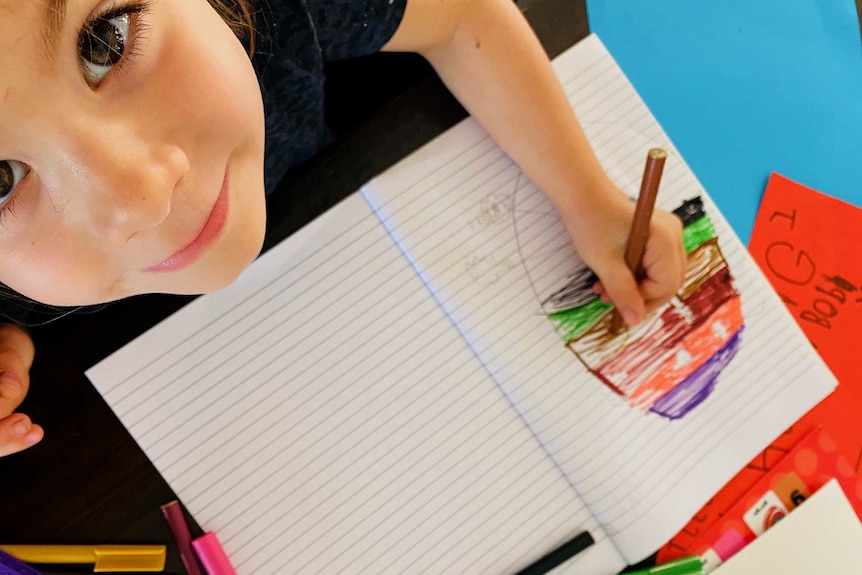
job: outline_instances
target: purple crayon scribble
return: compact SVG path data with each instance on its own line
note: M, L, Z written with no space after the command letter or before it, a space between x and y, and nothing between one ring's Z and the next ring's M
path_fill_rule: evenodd
M650 411L670 419L678 419L683 417L705 400L712 392L722 371L732 360L740 349L742 326L711 358L664 396L651 407Z

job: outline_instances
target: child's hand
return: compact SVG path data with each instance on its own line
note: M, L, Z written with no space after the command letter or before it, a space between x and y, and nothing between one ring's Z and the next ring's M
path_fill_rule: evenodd
M32 423L29 417L21 413L15 413L15 409L21 404L29 388L29 370L33 360L34 350L30 336L23 330L13 325L0 325L0 456L15 453L33 445L42 439L43 431L40 426Z
M643 260L646 277L638 284L624 261L624 253L636 204L607 182L605 193L591 194L587 207L582 206L566 218L569 231L581 257L600 278L594 289L604 301L615 305L628 325L636 325L647 314L668 302L683 284L687 260L682 240L682 224L679 218L668 212L656 209L653 214Z

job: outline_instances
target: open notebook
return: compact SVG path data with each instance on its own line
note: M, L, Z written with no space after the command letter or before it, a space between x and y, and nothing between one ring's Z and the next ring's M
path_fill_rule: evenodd
M590 280L548 202L471 119L450 130L260 258L228 289L202 297L87 372L90 379L201 525L218 533L239 574L335 573L513 573L585 529L598 543L557 570L562 573L611 574L655 551L752 456L834 388L834 380L597 37L591 35L555 60L555 67L602 161L621 187L636 194L647 148L659 145L670 151L658 203L684 217L691 275L680 297L637 329L614 337L606 331L607 310L583 292Z

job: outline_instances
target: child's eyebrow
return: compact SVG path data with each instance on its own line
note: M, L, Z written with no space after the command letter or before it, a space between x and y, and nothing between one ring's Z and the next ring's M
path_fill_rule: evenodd
M67 0L46 0L42 34L44 44L47 49L46 55L49 61L55 60L58 40L61 32L65 23Z

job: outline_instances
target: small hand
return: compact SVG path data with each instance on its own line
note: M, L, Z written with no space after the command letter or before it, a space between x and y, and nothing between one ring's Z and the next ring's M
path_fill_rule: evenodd
M24 399L29 388L29 370L33 360L34 352L33 344L28 334L19 327L8 325L0 325L0 456L16 453L39 442L43 436L43 430L39 425L33 424L27 415L14 412Z
M584 260L600 279L594 288L605 303L612 303L617 307L626 323L631 326L643 320L644 316L668 302L684 283L687 260L682 239L682 225L680 219L668 212L656 209L651 220L649 236L642 261L646 276L638 284L623 260L635 204L614 188L595 195L590 209L575 219L568 226L575 245Z

